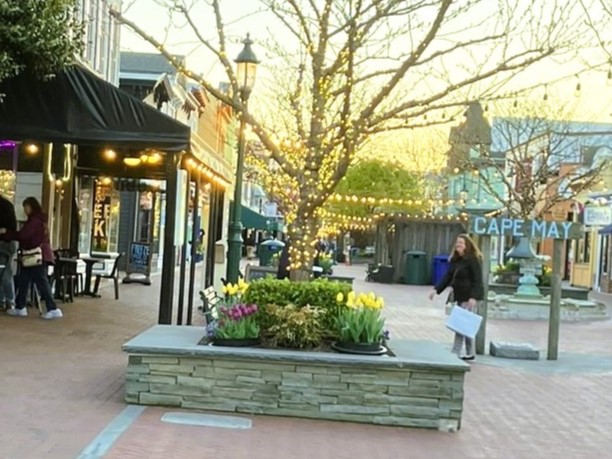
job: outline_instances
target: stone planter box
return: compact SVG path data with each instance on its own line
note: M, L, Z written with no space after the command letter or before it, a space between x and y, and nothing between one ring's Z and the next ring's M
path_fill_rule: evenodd
M354 277L342 276L327 275L323 275L322 278L326 278L327 279L331 282L338 282L347 283L352 285L354 281Z
M512 272L510 273L503 273L496 276L496 283L501 284L513 285L514 286L518 285L518 282L522 274L518 273Z
M562 287L562 298L566 298L580 300L588 300L590 290L581 288L564 285ZM489 283L489 291L504 295L511 295L515 293L518 285L516 285L497 283ZM547 286L538 286L538 287L543 296L549 296L551 292L551 287Z
M459 360L440 345L426 342L397 342L395 355L378 357L249 348L227 348L197 345L203 334L202 329L194 327L155 326L123 345L123 350L129 354L127 370L126 401L133 404L167 406L191 409L271 415L438 429L446 432L460 429L464 395L464 377L470 366Z

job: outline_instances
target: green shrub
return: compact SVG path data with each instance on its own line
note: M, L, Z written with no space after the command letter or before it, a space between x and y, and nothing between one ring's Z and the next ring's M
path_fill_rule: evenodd
M243 300L246 304L256 304L261 307L268 305L284 306L293 305L299 308L310 306L321 308L323 312L321 323L326 331L334 330L337 307L337 297L340 292L345 296L353 289L350 284L321 279L308 282L292 282L288 280L268 279L262 279L251 282ZM262 327L266 328L269 324L265 314L262 318Z
M504 265L498 265L495 269L494 274L499 275L504 274L519 273L520 269L520 263L516 261L512 260L510 260Z
M317 347L321 345L324 331L320 319L324 315L324 311L320 308L308 306L301 307L297 307L293 305L278 306L274 305L266 305L261 312L268 317L270 324L267 334L275 346L298 349L311 348Z
M292 304L298 307L303 307L308 305L326 308L336 305L336 299L339 292L346 296L352 289L351 284L320 279L308 282L292 282L288 280L281 280L270 278L253 281L250 285L243 300L246 304L256 304L262 306L268 304L272 304L282 306Z

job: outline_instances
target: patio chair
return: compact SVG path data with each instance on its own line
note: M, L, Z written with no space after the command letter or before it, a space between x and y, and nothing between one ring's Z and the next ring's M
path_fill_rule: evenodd
M95 278L94 294L97 294L99 289L100 283L102 279L111 279L113 280L115 295L115 300L119 300L119 283L118 266L120 260L124 254L120 253L114 261L113 267L110 274L97 274Z

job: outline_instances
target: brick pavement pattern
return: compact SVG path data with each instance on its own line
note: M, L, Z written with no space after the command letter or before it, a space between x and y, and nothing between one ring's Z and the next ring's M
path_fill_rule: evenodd
M391 455L401 458L483 458L526 459L611 457L612 407L612 324L608 322L562 324L559 362L531 362L528 368L518 365L497 366L476 362L466 381L465 415L461 431L457 435L429 431L281 418L254 416L252 430L240 431L166 424L160 421L161 415L169 410L149 408L118 441L106 457L115 459L142 458L251 458L385 458ZM79 299L76 303L64 306L65 317L62 321L42 322L33 312L26 320L0 316L0 332L2 336L0 391L0 459L74 459L124 407L123 390L126 356L121 353L120 344L156 322L159 284L155 282L150 288L135 284L121 286L121 301L114 301L110 290L103 289L103 299ZM394 338L449 341L450 335L443 327L443 303L431 304L426 299L429 288L395 285L365 284L362 266L338 268L339 273L359 276L354 286L361 291L375 291L386 298L388 323ZM531 343L544 349L548 324L542 322L490 321L488 339ZM594 361L589 371L563 363L563 357L570 354Z

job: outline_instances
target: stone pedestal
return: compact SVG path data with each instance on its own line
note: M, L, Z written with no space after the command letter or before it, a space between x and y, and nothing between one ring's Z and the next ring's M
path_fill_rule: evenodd
M490 344L490 350L489 352L491 356L503 358L529 360L539 360L540 351L532 346L531 344L525 343L511 343L492 341Z

